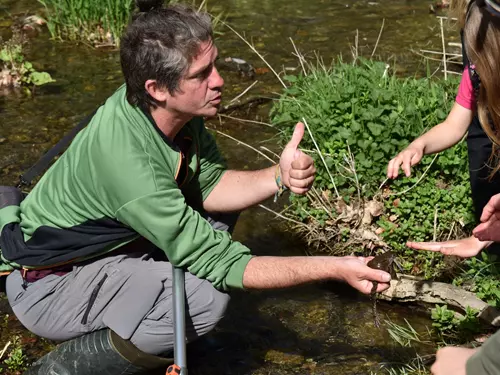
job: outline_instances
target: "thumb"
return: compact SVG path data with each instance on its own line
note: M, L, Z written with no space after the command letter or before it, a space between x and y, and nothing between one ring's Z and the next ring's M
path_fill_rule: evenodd
M286 147L289 148L297 149L304 135L305 128L303 123L300 122L296 124L294 132L292 136L292 138L289 142Z
M375 281L385 283L389 282L391 280L391 276L389 273L379 270L373 269L369 267L367 267L367 269L365 273L364 278L370 281Z

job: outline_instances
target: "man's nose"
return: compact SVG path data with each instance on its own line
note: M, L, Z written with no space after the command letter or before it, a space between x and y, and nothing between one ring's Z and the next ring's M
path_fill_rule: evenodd
M214 67L211 74L209 83L209 87L212 89L218 88L219 87L223 87L224 84L224 80L219 73L216 67Z

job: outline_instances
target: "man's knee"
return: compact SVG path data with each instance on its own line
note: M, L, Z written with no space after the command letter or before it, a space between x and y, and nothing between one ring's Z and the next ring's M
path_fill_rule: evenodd
M192 342L211 331L224 316L230 299L229 295L214 288L210 282L192 277L187 277L186 294L188 306L186 310L186 337L188 342ZM164 300L158 305L154 309L143 321L139 326L131 338L131 342L141 350L147 353L155 355L170 355L173 347L175 323L173 320L173 295L169 298Z
M217 324L225 315L230 298L228 294L220 291L213 287L211 283L205 280L200 285L192 294L188 296L189 312L186 323L192 326L197 336L204 335L214 328Z

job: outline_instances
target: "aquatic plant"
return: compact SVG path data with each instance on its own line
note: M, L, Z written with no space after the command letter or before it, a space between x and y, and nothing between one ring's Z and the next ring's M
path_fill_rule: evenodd
M28 91L35 86L39 86L54 81L48 72L37 72L31 62L25 60L23 49L25 43L19 34L14 33L12 38L0 44L0 63L1 67L0 74L0 88L21 87L21 86L26 87Z
M135 0L38 0L45 8L46 13L47 25L52 38L61 40L82 41L98 47L109 46L114 47L119 45L120 37L129 21L132 13L135 8ZM207 10L207 4L205 0L199 5L199 9ZM166 2L171 4L179 2L179 0L166 0ZM216 25L220 15L214 17L214 25ZM191 4L195 5L195 1L193 0Z
M38 0L46 9L47 26L52 37L57 39L72 40L77 40L89 42L93 45L106 45L115 46L119 44L119 38L128 22L134 6L134 0Z

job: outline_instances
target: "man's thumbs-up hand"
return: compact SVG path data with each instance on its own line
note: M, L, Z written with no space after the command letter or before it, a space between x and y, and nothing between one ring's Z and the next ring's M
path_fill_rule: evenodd
M295 128L292 138L283 151L279 162L281 173L281 177L284 184L286 186L293 192L297 194L305 194L312 186L315 176L316 168L315 170L313 158L298 149L298 147L304 135L304 123L298 122Z

